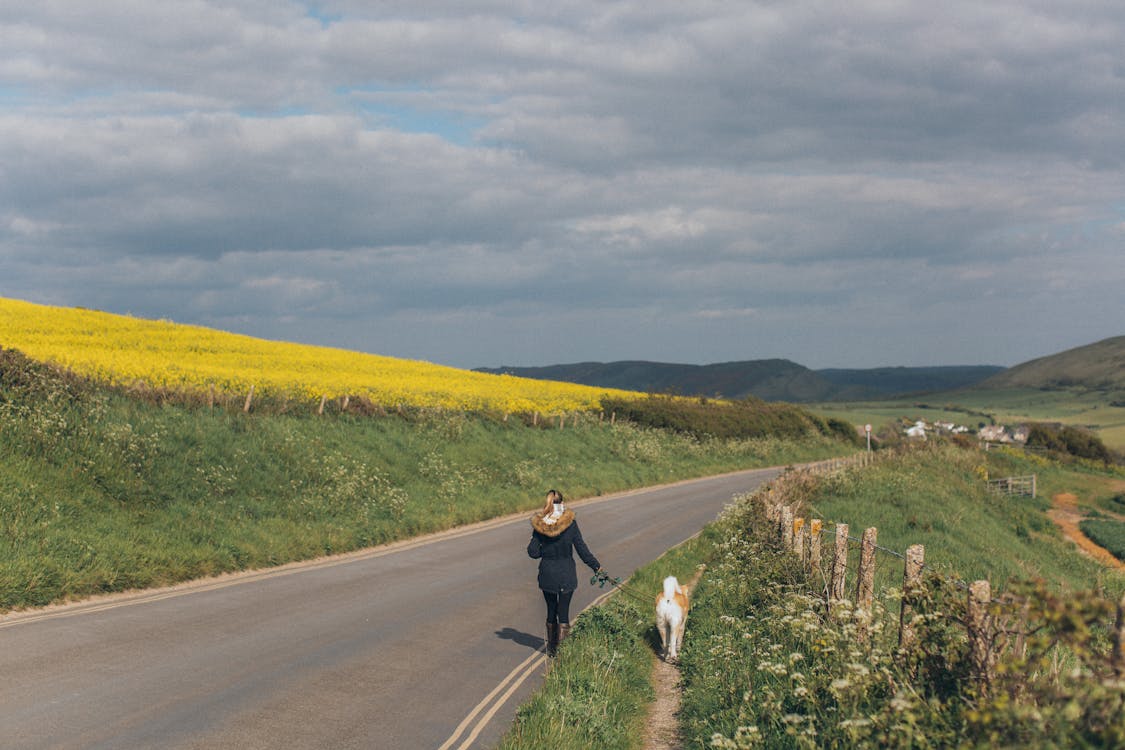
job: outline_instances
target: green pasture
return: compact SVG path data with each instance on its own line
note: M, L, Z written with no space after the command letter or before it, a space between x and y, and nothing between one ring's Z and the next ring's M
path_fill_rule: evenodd
M902 457L863 470L826 478L808 506L808 515L825 519L826 524L849 523L849 535L858 538L866 527L878 528L878 544L901 553L911 544L925 545L926 565L962 580L989 579L996 588L1013 579L1042 578L1055 587L1067 590L1107 587L1118 592L1125 590L1125 579L1079 553L1047 516L1054 493L1073 492L1082 504L1095 505L1112 497L1112 486L1125 476L1118 472L1079 465L1064 465L1014 450L990 451L931 445L906 452ZM1037 474L1038 497L995 495L987 491L985 477L1022 476ZM887 585L901 585L902 565L891 555L878 558Z
M968 390L939 394L928 394L917 398L862 402L830 402L808 405L811 410L824 416L838 418L857 425L872 424L877 433L886 432L891 425L903 420L949 421L975 429L981 424L1016 424L1029 421L1055 422L1092 429L1112 450L1125 451L1125 407L1112 404L1125 404L1125 394L1120 392L1069 390L1008 389L1004 390Z

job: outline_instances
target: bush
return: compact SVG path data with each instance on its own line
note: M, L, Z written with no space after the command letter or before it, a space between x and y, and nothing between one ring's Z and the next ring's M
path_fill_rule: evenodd
M1098 461L1108 464L1113 460L1113 455L1098 436L1089 431L1066 425L1053 425L1042 423L1034 423L1029 426L1027 447L1039 447L1054 452Z
M664 395L651 395L640 399L607 398L602 400L602 410L642 426L670 430L700 438L729 438L740 439L766 437L789 438L802 438L819 434L859 444L855 429L846 423L835 419L826 421L798 407L781 403L769 403L753 397L731 402L680 398Z

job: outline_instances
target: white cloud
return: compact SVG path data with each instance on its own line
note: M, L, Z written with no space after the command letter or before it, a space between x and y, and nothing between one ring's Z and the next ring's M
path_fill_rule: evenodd
M1125 319L1119 291L1125 140L1125 9L1109 1L1061 5L1034 0L947 4L648 2L545 4L474 0L458 4L169 0L61 1L7 9L0 22L0 294L220 325L274 337L339 336L333 343L469 366L633 357L694 361L780 356L823 365L969 362L994 349L957 338L965 331L1007 342L1004 363L1122 332L1098 321ZM928 335L946 347L910 353Z

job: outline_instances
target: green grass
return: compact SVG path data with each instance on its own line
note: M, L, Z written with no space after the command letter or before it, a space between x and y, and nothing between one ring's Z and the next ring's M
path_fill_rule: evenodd
M1120 560L1125 561L1125 524L1119 521L1107 519L1083 520L1079 525L1081 530L1093 541L1108 551Z
M861 472L849 472L827 480L810 504L809 514L833 522L848 523L850 536L859 537L865 527L877 527L879 545L902 552L911 544L924 544L926 564L967 580L989 579L996 587L1009 579L1043 578L1053 586L1072 589L1093 588L1114 579L1102 566L1078 554L1046 515L1052 493L1105 485L1114 476L1109 472L1081 467L1067 467L1016 451L984 452L952 446L928 446L907 452L902 458L878 464ZM995 496L986 491L984 478L1033 474L1040 476L1038 498ZM901 564L884 565L889 584L901 585ZM1114 585L1120 590L1123 584L1119 579Z
M897 643L896 591L878 587L867 639L856 637L861 616L845 604L826 617L817 576L808 577L792 553L779 549L759 503L745 502L726 515L716 557L695 597L682 657L684 692L681 719L685 749L854 747L1108 747L1125 742L1125 715L1120 710L1125 688L1111 678L1107 632L1113 622L1113 609L1105 598L1085 591L1060 597L1047 590L1027 590L1028 648L1024 660L1007 651L1000 657L988 692L980 689L963 624L966 592L931 578L924 593L915 600L915 646L899 650ZM999 622L1016 622L1020 605L992 605ZM909 461L900 467L909 472L918 464ZM787 500L799 499L801 492L791 492Z
M641 747L644 722L653 693L651 682L653 662L660 646L646 592L655 597L667 575L674 575L681 581L688 582L715 543L709 530L640 569L626 583L629 593L618 592L607 602L582 614L547 674L544 684L518 711L516 721L499 746L499 750L537 750L548 746L571 750L633 750Z
M0 371L0 611L124 589L165 585L201 576L270 565L347 551L539 506L544 489L555 486L574 499L691 477L847 453L848 447L821 435L787 441L774 439L702 440L619 423L613 426L590 414L563 429L531 427L516 419L424 411L384 417L272 413L254 413L142 402L29 364L25 371Z

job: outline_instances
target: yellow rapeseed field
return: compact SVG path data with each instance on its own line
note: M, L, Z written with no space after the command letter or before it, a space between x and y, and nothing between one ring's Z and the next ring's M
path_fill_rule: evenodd
M253 385L255 393L313 400L347 395L367 398L377 404L520 413L540 412L550 414L597 408L602 395L637 396L633 393L564 383L485 374L428 363L331 348L271 341L205 328L76 308L53 307L0 297L0 347L19 350L31 359L52 363L112 385L141 385L177 390L208 391L212 386L221 393L246 394Z

